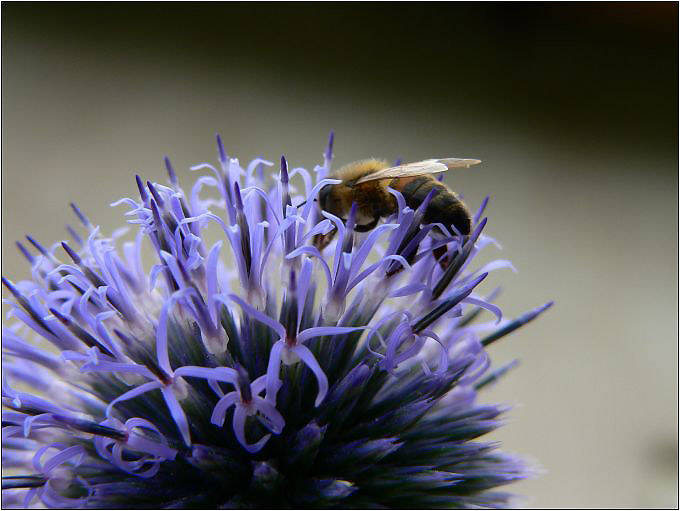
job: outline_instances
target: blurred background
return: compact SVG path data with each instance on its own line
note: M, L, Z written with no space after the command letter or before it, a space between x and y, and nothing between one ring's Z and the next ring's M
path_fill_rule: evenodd
M542 477L514 485L511 490L529 496L529 507L678 507L678 3L476 4L329 3L278 4L110 4L2 3L2 274L14 280L29 277L28 269L12 243L29 233L46 244L66 238L64 224L76 222L67 204L74 200L106 233L121 225L125 208L109 209L109 202L135 194L134 173L156 181L166 180L161 157L169 154L185 185L191 182L187 167L201 161L217 161L213 135L221 132L230 155L246 161L260 154L275 161L284 153L291 165L311 168L320 161L329 130L336 130L335 164L371 156L410 161L445 156L480 158L485 163L465 172L450 173L446 181L474 208L490 194L488 233L503 243L503 252L488 248L488 257L511 258L518 271L499 270L488 279L505 288L498 302L510 317L554 298L556 306L533 324L490 348L494 363L521 357L521 366L481 397L484 401L514 403L507 425L494 434L507 450L531 456L545 468Z

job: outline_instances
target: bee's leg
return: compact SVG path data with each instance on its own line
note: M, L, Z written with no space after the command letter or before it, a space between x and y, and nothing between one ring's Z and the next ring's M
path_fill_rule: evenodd
M402 271L405 267L399 262L393 261L386 271L386 276L390 277ZM406 261L411 266L414 262L418 253L418 249L420 244L413 249L409 255L405 257ZM402 242L404 247L408 243ZM407 239L409 240L413 238L412 237Z
M369 224L359 225L355 225L354 230L357 232L367 232L375 228L377 225L379 221L379 217L375 217Z
M334 227L331 231L325 234L318 234L313 237L313 244L320 252L330 243L337 233L337 229Z
M448 245L443 245L439 247L432 249L433 257L437 260L441 268L445 271L453 259L454 261L470 238L470 235L463 235L458 237L459 240L458 245L453 252L452 256L449 256L448 251Z
M444 270L446 269L449 263L449 258L447 252L447 245L443 245L432 249L433 257L438 261L440 266Z

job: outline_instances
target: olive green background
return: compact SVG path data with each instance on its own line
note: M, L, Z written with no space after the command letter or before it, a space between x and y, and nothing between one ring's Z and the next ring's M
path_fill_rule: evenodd
M293 166L311 167L320 160L329 129L336 130L336 164L370 156L411 160L448 156L481 158L484 164L446 177L474 208L490 194L488 233L500 239L504 251L489 248L487 257L511 258L519 273L501 269L487 279L505 288L499 302L509 317L554 298L556 306L533 324L490 348L495 364L520 356L523 364L481 399L516 404L506 426L493 435L508 450L532 456L545 467L542 477L512 486L533 507L678 507L678 451L678 173L678 8L676 3L538 4L343 4L58 4L2 3L2 274L14 280L29 276L12 242L29 233L46 244L67 238L63 224L76 222L67 204L74 200L106 233L122 224L125 208L108 208L116 198L135 195L134 173L163 181L162 155L169 154L184 184L190 184L189 165L216 158L213 135L220 131L230 154L246 161L260 154L275 161L284 153Z

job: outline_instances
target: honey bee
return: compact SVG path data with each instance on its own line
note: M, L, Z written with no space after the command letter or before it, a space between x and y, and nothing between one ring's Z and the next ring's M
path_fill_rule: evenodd
M351 163L330 174L328 177L341 180L339 184L327 185L320 190L318 200L321 209L346 221L353 203L357 204L355 231L366 232L375 228L381 219L397 213L398 205L396 198L388 190L388 186L402 193L407 206L415 210L421 204L432 189L438 190L428 205L422 223L443 223L448 229L452 224L461 235L469 235L471 228L471 214L457 194L432 175L456 168L468 167L480 163L480 160L472 159L445 158L443 159L430 159L391 167L387 161L376 159L369 159ZM327 245L335 234L335 229L324 236L316 239L315 243L321 248Z

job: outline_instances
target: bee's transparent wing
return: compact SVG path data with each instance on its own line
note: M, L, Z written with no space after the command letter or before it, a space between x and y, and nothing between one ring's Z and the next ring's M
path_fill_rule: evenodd
M482 162L481 160L473 159L448 158L442 159L430 159L383 169L364 176L355 183L360 184L369 181L383 179L412 177L427 174L431 174L443 172L455 168L465 168Z

